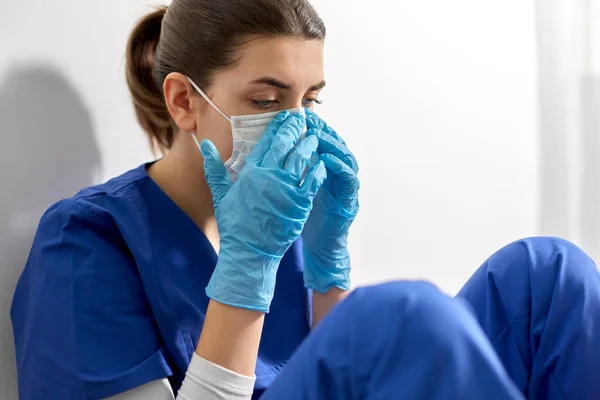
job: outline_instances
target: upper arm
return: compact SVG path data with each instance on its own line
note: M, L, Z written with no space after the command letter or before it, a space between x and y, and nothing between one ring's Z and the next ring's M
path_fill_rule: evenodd
M65 200L49 210L41 220L26 267L17 287L11 312L15 337L20 398L100 398L110 396L170 375L170 371L162 351L162 343L138 271L129 251L116 231L110 225L78 203Z

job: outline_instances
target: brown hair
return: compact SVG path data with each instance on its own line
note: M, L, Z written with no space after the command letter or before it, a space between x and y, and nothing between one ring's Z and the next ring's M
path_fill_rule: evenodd
M205 91L210 87L214 73L236 62L235 52L249 35L261 35L288 36L324 40L326 32L323 22L307 0L174 0L169 7L161 7L141 19L134 28L128 43L126 70L127 81L138 121L150 139L153 146L163 151L173 146L175 127L167 109L162 92L163 83L167 75L173 72L179 72L191 78Z

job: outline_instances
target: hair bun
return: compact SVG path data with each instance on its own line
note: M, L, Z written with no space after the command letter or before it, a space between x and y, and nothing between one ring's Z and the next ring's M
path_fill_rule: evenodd
M155 57L161 34L162 22L167 10L167 6L161 6L141 19L134 28L129 40L127 50L126 75L127 83L131 94L136 115L138 121L146 133L156 141L159 148L170 148L174 137L173 125L162 95L162 91L155 82L154 72Z

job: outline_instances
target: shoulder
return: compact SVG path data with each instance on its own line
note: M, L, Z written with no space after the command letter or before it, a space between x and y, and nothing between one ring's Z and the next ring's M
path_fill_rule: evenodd
M62 200L50 206L42 216L38 229L38 234L57 232L66 228L73 230L82 229L86 230L93 229L115 229L117 220L124 218L136 218L136 206L139 211L139 205L143 200L144 187L151 184L150 179L145 171L145 164L137 168L127 172L104 183L83 189L73 196Z
M111 182L85 189L73 197L61 200L48 208L41 218L31 248L30 253L15 294L15 304L24 303L25 299L39 301L47 293L64 293L70 296L61 304L76 303L79 309L94 307L102 308L105 298L117 299L126 305L134 299L143 307L145 296L135 261L131 253L131 245L122 233L123 222L127 223L137 215L131 211L128 197L122 197L136 180L116 178L122 182Z
M132 236L127 233L132 230L142 236L147 207L141 205L153 194L143 188L150 180L143 165L105 183L83 189L72 197L61 200L48 208L41 218L37 230L26 269L31 268L56 271L60 269L69 268L72 275L94 268L102 268L106 271L113 270L123 274L125 264L135 264L130 252Z
M72 197L61 200L48 208L40 220L21 281L36 282L46 288L50 285L69 285L72 294L81 293L86 304L94 300L86 295L103 290L102 284L109 284L116 289L124 282L134 285L139 280L135 264L120 225L136 218L136 213L131 211L130 191L135 191L135 185L144 178L133 170L106 183L85 189ZM85 293L77 291L85 282L93 282L93 286L87 288ZM61 278L40 280L40 277ZM112 275L112 279L107 279L108 275ZM123 290L131 291L124 287Z
M104 183L86 188L82 190L73 197L75 200L88 198L92 198L98 196L117 196L133 189L135 190L136 186L143 184L150 179L146 171L147 164L144 164L138 167L113 178Z

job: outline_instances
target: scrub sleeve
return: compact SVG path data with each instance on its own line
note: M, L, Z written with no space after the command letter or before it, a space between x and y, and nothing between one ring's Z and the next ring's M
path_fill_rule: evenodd
M81 399L104 398L171 375L160 336L138 272L129 253L123 250L123 243L112 240L112 234L99 217L77 202L66 200L49 209L41 220L27 266L20 280L12 310L17 360L19 397L23 399Z

